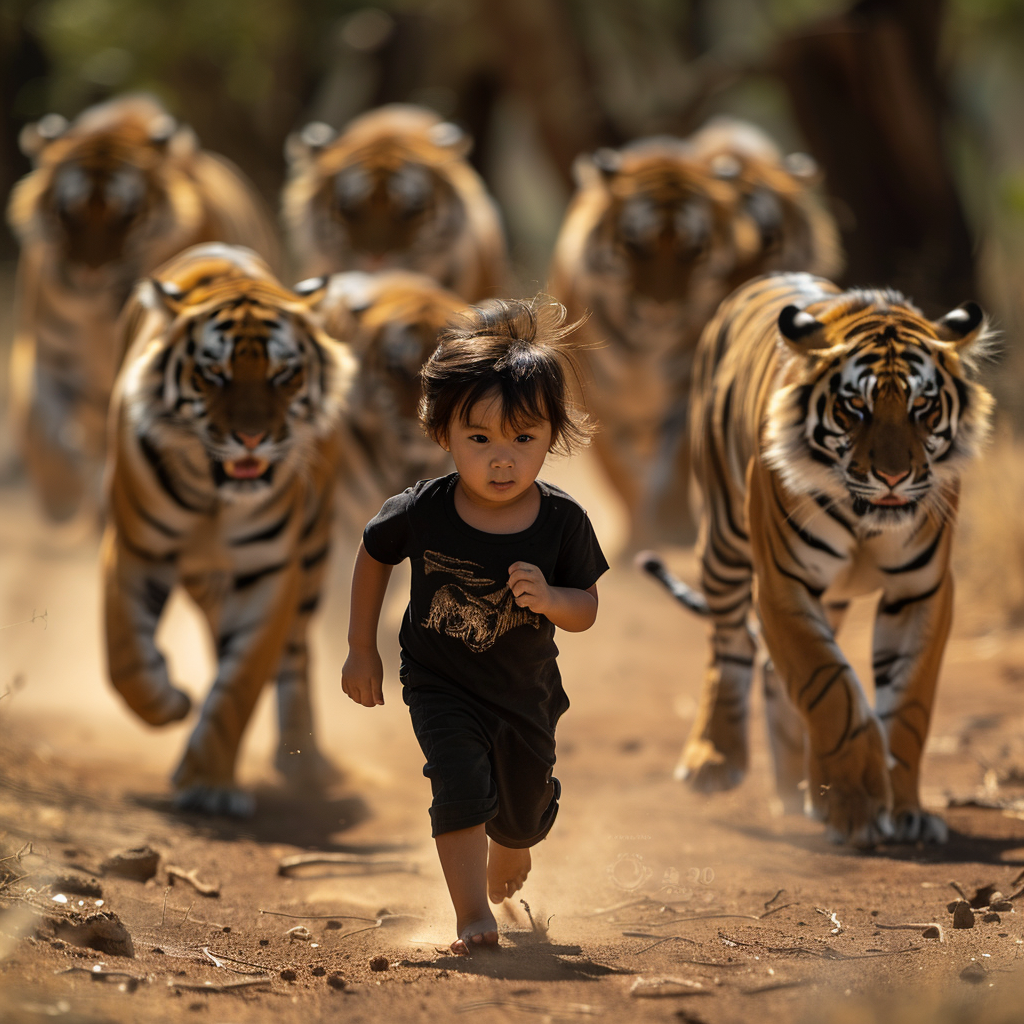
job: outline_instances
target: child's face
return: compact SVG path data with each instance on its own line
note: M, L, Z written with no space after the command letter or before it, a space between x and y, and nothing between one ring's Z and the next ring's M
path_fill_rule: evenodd
M470 498L479 506L496 508L508 505L524 495L533 485L551 445L551 424L545 419L515 428L508 424L502 425L500 396L485 397L470 408L467 422L458 419L451 424L446 446L453 458L463 487Z

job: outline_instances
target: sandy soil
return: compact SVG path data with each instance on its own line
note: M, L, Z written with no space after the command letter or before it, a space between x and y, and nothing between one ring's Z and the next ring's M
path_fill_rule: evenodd
M893 847L866 855L829 845L815 822L773 814L762 716L755 706L753 771L740 789L708 800L672 781L671 773L695 706L705 657L705 629L620 558L602 582L599 624L587 634L560 636L562 670L573 705L558 728L562 810L523 893L533 920L517 898L501 910L502 950L459 959L447 953L454 926L428 828L429 787L395 679L403 581L396 576L381 635L389 677L384 708L359 709L340 693L352 541L339 539L313 645L322 745L345 771L344 781L326 801L297 800L278 789L269 766L274 725L267 693L243 752L242 780L258 791L257 816L241 822L174 813L166 782L190 726L151 731L121 707L103 679L95 542L56 535L38 522L28 495L14 485L0 492L0 854L0 967L0 1020L18 1022L263 1021L448 1021L464 1014L481 1021L835 1021L1019 1019L1024 927L1013 909L955 930L947 903L988 884L1012 896L1024 867L1024 804L1012 805L1024 775L1024 632L956 632L949 647L924 769L926 804L939 809L973 798L1005 807L953 806L945 810L952 838L941 850ZM162 634L178 677L200 696L211 671L211 655L194 613L177 599ZM588 505L607 549L617 550L623 529L615 507L586 457L549 473ZM159 853L157 874L145 883L101 871L109 852L143 845ZM864 603L851 617L842 640L864 675L871 609ZM135 957L114 955L112 923L67 927L100 911L114 914L133 943ZM284 876L282 858L312 852L353 853L352 863L311 865ZM186 882L169 885L169 865L220 888L206 897ZM670 564L692 578L692 556L676 550ZM940 939L922 935L930 921L941 925Z

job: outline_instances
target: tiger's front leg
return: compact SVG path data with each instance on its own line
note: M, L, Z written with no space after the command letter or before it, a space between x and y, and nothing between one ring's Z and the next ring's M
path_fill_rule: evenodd
M105 630L108 670L112 684L132 710L149 725L162 725L183 719L191 710L191 697L170 682L165 658L155 644L155 632L170 591L176 579L176 568L172 558L142 558L127 547L114 525L109 525L104 534L101 556L104 573L104 598Z
M328 481L321 495L321 504L313 527L306 536L301 555L301 585L291 629L285 645L277 678L279 737L275 766L293 789L303 792L319 792L340 778L340 771L319 749L316 741L309 673L308 631L311 618L319 602L330 549L332 481Z
M238 816L250 816L256 808L252 796L235 785L235 769L240 743L264 683L277 674L286 639L292 628L299 596L300 571L296 558L253 579L253 574L234 576L219 610L205 609L212 623L216 623L217 675L172 781L177 791L176 804L183 809Z
M948 568L933 591L923 590L925 596L883 597L878 609L873 640L873 664L875 673L876 709L887 735L892 762L891 777L896 842L944 843L948 837L948 830L943 819L922 809L919 793L920 763L929 728L939 670L952 619L953 581Z
M872 846L892 836L892 791L889 777L887 740L855 674L837 644L814 582L805 580L792 558L779 522L768 507L771 483L764 468L751 473L749 521L763 524L750 534L757 588L757 605L770 658L807 730L808 798L813 814L825 822L832 839L860 847Z

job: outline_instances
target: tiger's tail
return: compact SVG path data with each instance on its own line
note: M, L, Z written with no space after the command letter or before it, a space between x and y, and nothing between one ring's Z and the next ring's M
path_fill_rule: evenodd
M670 572L661 557L652 551L642 551L635 556L634 563L638 568L658 580L678 602L690 611L705 618L711 614L705 596L689 586Z

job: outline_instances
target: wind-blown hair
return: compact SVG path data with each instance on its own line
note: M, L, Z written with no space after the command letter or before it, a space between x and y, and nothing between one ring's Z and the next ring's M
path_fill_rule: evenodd
M566 307L543 295L530 300L491 300L452 318L440 337L438 346L421 371L423 394L419 415L427 435L439 443L446 443L452 422L467 422L471 408L480 400L496 394L501 402L502 425L518 428L541 419L551 422L551 452L568 455L587 445L594 428L589 419L573 402L570 380L579 381L579 373L569 337L582 321L566 325Z

